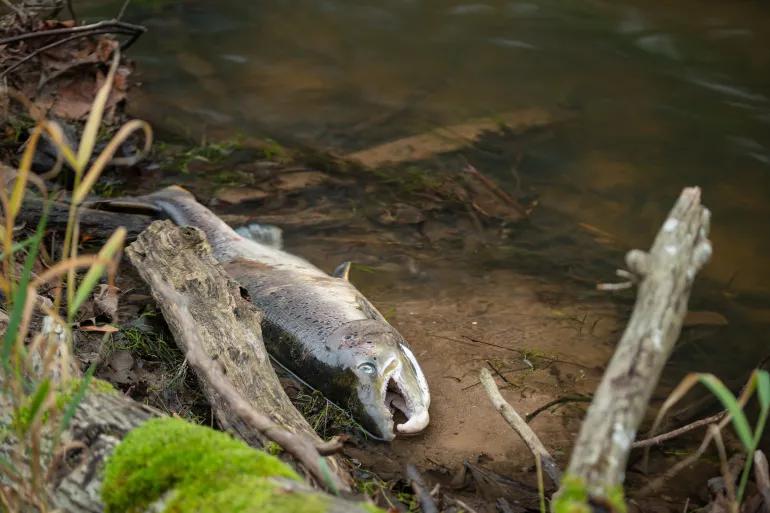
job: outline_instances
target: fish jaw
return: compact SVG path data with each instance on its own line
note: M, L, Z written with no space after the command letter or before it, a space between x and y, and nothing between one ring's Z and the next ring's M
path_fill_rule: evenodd
M414 435L424 430L430 422L429 408L430 398L426 383L421 383L412 363L401 351L397 351L378 378L371 385L364 380L359 381L359 398L367 414L369 424L376 432L379 438L389 441L399 435ZM393 417L397 410L407 419L397 425Z
M404 339L385 319L362 319L346 323L333 332L326 342L330 352L337 356L341 368L348 370L354 379L350 383L354 388L347 402L354 415L364 428L377 438L390 441L398 434L415 434L426 428L430 419L429 414L430 396L425 378L415 358ZM394 416L397 411L407 419L395 425Z
M430 396L426 380L410 349L404 343L399 343L399 363L394 372L390 375L384 388L385 398L385 403L392 408L397 409L406 417L406 421L395 426L397 433L408 435L416 434L424 430L430 422L429 408L430 402Z

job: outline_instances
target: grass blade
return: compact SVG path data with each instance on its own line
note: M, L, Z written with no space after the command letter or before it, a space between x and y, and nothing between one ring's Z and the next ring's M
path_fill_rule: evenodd
M116 230L99 252L97 260L90 268L86 274L80 286L77 290L72 303L68 305L68 317L71 320L92 291L107 268L107 264L117 253L121 249L126 236L126 229L122 227Z
M132 120L125 124L120 129L97 158L82 181L73 193L73 204L78 205L84 200L91 190L101 174L103 170L111 160L115 153L123 142L134 132L140 130L144 130L145 140L144 147L140 155L147 154L152 143L152 131L150 125L144 121L136 120Z
M711 391L720 401L730 414L734 428L746 450L751 452L753 444L753 438L749 424L740 404L736 398L728 388L715 376L711 374L700 374L699 381Z
M12 226L21 207L34 155L37 148L38 141L43 130L43 125L41 124L35 127L28 141L20 162L13 189L8 205L8 210L7 214Z
M96 142L99 128L102 121L105 107L112 89L112 85L119 62L120 58L120 52L116 49L113 54L113 59L108 73L104 83L97 93L93 103L78 147L77 156L77 164L76 173L84 169L88 162L93 152Z
M0 351L0 358L4 371L10 372L10 357L12 348L17 338L20 334L18 332L23 317L28 291L28 287L32 274L32 269L37 258L38 253L45 231L48 215L48 202L44 203L42 215L37 227L35 234L31 237L30 250L25 261L13 302L6 331Z
M757 370L757 382L758 396L761 409L770 409L770 374L764 370Z
M96 361L90 365L82 379L81 379L78 387L68 404L66 405L59 430L59 434L67 429L78 407L82 401L91 382L96 368Z
M34 242L34 238L31 237L23 241L18 243L14 243L11 248L11 255L12 255L21 250L29 246ZM5 257L5 253L0 251L0 260L3 260Z
M23 436L32 424L33 425L38 415L41 411L43 404L51 390L51 384L50 380L46 378L39 383L34 393L30 399L28 411L23 413L24 418L20 419L20 431Z

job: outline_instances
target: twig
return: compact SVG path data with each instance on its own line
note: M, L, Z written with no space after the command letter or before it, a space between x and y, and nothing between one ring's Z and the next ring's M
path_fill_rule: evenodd
M754 452L754 466L755 481L757 488L763 499L763 507L762 511L765 513L770 513L770 473L768 470L768 461L761 449Z
M409 480L414 491L421 505L422 513L438 513L438 510L429 492L426 487L421 475L415 466L411 463L406 465L406 475Z
M198 333L192 328L196 324L186 305L187 298L160 280L153 284L155 291L167 301L168 307L181 319L186 330L185 336L191 341L185 348L185 355L188 363L204 376L206 380L239 417L265 436L277 443L306 467L319 484L335 494L345 487L339 477L331 471L315 445L309 438L288 431L279 426L267 417L258 413L241 396L231 383L221 372L213 360L202 351Z
M671 431L646 439L637 441L632 444L632 449L644 448L647 447L657 445L703 426L717 422L718 422L727 415L727 411L723 411L709 417L701 419Z
M130 0L124 0L124 1L118 14L115 19L116 20L118 21L122 19L128 6L130 2Z
M14 5L13 3L8 0L2 0L3 5L4 5L16 14L19 18L19 19L23 21L26 20L26 15L22 9Z
M482 368L480 372L480 381L493 405L496 409L523 440L533 455L541 457L543 468L553 483L558 487L561 479L561 471L550 454L537 436L516 411L501 395L492 375L486 368Z
M72 19L76 24L77 22L77 15L74 9L72 0L66 0L67 9L69 12Z
M529 217L530 212L525 208L514 198L493 181L481 173L471 164L467 163L465 171L474 176L480 181L495 195L504 202L515 209L518 213L524 217Z
M669 482L673 477L699 460L706 450L714 438L713 431L709 430L697 450L686 458L678 462L672 467L666 471L660 476L651 481L643 488L633 495L636 497L643 497L658 490L665 482ZM714 425L720 431L730 420L730 416L725 416Z
M444 500L451 502L460 507L464 511L471 513L477 513L477 511L461 500L450 496L445 494Z
M121 30L133 33L140 34L147 31L146 27L116 20L104 20L96 23L74 27L70 27L30 32L0 39L0 46L18 41L38 38L43 37L86 32L105 29L117 32Z
M86 32L76 34L53 42L36 49L18 61L11 65L0 73L0 78L4 77L20 66L42 53L55 47L60 46L74 40L84 37L109 33L117 33L132 36L121 45L121 50L124 50L133 44L142 32L133 32L120 29L106 29L96 29Z
M592 396L570 395L569 396L565 396L554 399L539 407L530 413L526 414L524 419L526 423L530 423L535 417L544 411L555 405L573 402L591 402Z

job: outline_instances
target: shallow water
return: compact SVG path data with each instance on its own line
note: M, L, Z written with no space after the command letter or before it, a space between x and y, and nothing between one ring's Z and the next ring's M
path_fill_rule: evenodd
M465 158L512 190L520 188L541 201L528 228L480 253L422 263L430 272L417 284L407 271L358 276L363 290L396 312L396 324L420 340L436 331L419 317L442 323L438 311L469 329L496 320L504 327L487 326L487 335L529 324L501 321L505 315L466 305L485 301L522 309L515 297L506 304L505 293L526 282L571 283L567 296L577 309L582 297L591 297L600 312L610 307L590 293L589 280L612 279L611 261L629 247L647 247L682 186L696 184L704 188L704 203L713 211L712 232L715 254L695 288L693 308L719 311L730 322L727 327L696 337L675 355L667 375L669 381L689 370L712 370L729 379L740 377L768 351L770 315L770 231L770 6L765 2L642 2L562 1L432 2L405 0L382 3L327 1L134 1L125 17L150 29L130 51L144 84L131 103L131 110L167 133L203 137L258 136L345 153L441 126L530 107L567 114L565 119L533 137L468 149ZM392 245L372 251L288 234L289 248L329 267L350 253L387 263L399 255ZM556 352L579 348L594 356L591 366L603 364L618 333L601 334L601 350L590 351L591 340L581 334L541 343ZM597 251L587 250L567 235L582 223L603 234ZM88 15L112 16L122 0L91 5ZM615 302L612 324L628 312L630 295ZM440 375L442 362L427 354L433 374ZM421 301L418 320L400 321ZM521 335L515 344L538 345L538 341ZM442 364L448 368L462 367L468 362L452 361ZM441 349L425 341L423 351ZM535 287L524 296L543 294ZM603 251L607 259L592 260Z

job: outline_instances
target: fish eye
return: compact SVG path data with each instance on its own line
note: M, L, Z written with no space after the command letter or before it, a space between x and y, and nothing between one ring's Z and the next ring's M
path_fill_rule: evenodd
M358 369L362 372L367 375L372 376L376 373L376 368L374 364L369 362L364 362L358 366Z

